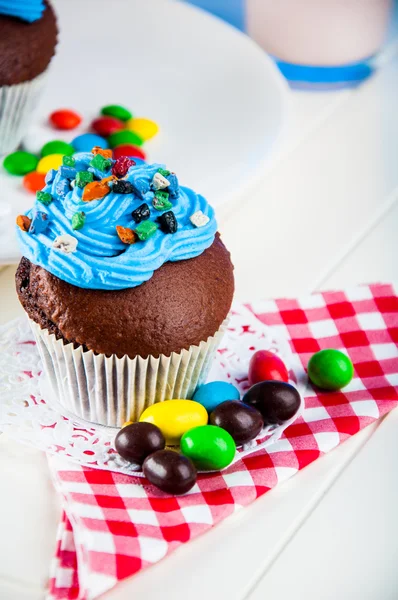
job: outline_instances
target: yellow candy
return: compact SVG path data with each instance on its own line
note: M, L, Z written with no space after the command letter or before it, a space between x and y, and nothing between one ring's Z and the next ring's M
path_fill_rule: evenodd
M159 126L154 122L148 119L144 118L133 118L128 120L126 124L127 129L136 133L144 140L148 140L152 138L157 134L159 130Z
M173 399L157 403L147 408L142 414L140 418L140 422L146 422L154 424L160 428L166 440L166 444L171 445L175 445L179 444L180 439L183 434L191 429L200 425L206 425L208 421L208 415L204 406L194 401L188 400Z
M62 164L63 154L51 154L41 158L37 166L36 171L40 173L46 173L52 169L58 169Z

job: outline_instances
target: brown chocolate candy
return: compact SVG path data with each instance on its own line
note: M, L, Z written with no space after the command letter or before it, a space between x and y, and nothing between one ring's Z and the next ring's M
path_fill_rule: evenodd
M241 445L246 443L255 438L259 433L263 427L263 418L259 411L253 407L240 401L225 401L217 406L210 415L210 423L226 430L232 437L237 445Z
M197 476L196 468L190 459L182 455L170 450L162 450L152 454L146 458L143 464L143 470L144 474L148 480L162 491L170 494L177 495L184 494L190 490L196 482Z
M296 388L289 384L281 381L265 381L256 384L250 388L243 398L243 402L256 408L262 414L265 425L280 425L292 418L299 409L301 401L299 393Z
M163 450L165 446L165 439L161 431L157 426L150 423L142 422L137 422L123 427L118 433L115 439L115 447L117 451L125 460L136 463L142 464L147 456L159 450Z

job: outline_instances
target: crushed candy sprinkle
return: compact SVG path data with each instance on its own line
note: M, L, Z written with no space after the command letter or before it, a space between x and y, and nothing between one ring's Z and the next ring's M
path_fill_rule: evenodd
M75 159L73 156L69 156L65 155L62 160L63 160L63 165L67 167L75 167Z
M47 213L37 210L33 210L32 215L32 221L29 229L29 233L34 234L44 233L48 227L50 222Z
M139 206L139 207L132 211L132 217L133 219L137 224L144 220L148 219L150 216L150 210L148 204L144 203Z
M109 170L112 165L112 161L106 158L105 158L100 154L96 154L90 162L90 166L103 172Z
M84 211L80 211L75 213L72 217L71 221L72 229L77 230L82 229L83 225L84 227L85 219L86 217Z
M173 211L167 211L158 217L157 219L160 228L163 233L170 234L175 234L178 228L178 223Z
M98 154L102 156L107 159L112 159L112 150L110 149L106 149L102 148L99 146L94 146L91 151L93 155L97 155Z
M82 198L83 202L89 202L94 200L98 200L103 198L110 193L111 189L108 183L103 180L101 181L93 181L87 184L84 188Z
M92 182L93 182L94 177L92 172L87 171L79 171L76 176L75 180L78 187L83 188L88 184Z
M145 220L147 221L143 221L136 227L135 231L141 241L145 241L155 234L158 228L157 224L151 221Z
M190 217L190 220L192 224L196 227L202 227L206 225L210 221L209 217L204 214L201 210L194 212Z
M50 193L42 191L37 191L36 196L37 200L40 202L45 205L49 205L52 201L52 196Z
M153 189L158 190L162 190L166 188L170 185L170 183L161 173L157 172L154 176L152 180L152 184Z
M18 215L16 219L16 223L19 228L24 232L28 232L31 224L31 220L28 216L24 215Z
M160 191L156 191L155 194L153 201L153 205L155 209L159 211L168 210L172 207L172 204L169 200L169 194L168 192Z
M139 240L138 239L137 234L131 229L126 227L120 226L116 226L117 233L121 241L126 244L132 244Z
M78 244L78 240L74 237L68 234L63 234L58 236L57 236L53 242L53 248L61 251L67 254L75 252Z

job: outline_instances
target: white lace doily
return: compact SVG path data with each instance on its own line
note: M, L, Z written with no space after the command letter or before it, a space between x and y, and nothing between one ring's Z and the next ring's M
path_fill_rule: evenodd
M67 413L56 402L46 387L39 356L28 322L24 319L18 319L0 328L0 429L12 438L50 453L61 455L84 466L105 469L129 474L141 475L139 466L125 462L114 450L113 442L118 429L91 424ZM243 304L234 304L228 329L219 349L208 379L230 381L243 392L248 388L247 375L249 360L255 350L262 349L271 350L279 355L288 367L292 368L290 347L287 340L277 339L272 329L262 324ZM258 449L273 444L290 422L282 426L263 430L256 439L238 450L235 460Z

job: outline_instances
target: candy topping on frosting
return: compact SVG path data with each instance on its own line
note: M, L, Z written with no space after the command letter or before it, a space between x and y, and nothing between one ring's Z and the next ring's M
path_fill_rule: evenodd
M58 277L76 286L94 289L122 289L139 285L152 277L154 271L167 261L174 261L192 258L200 254L213 243L217 227L213 211L204 198L187 188L180 188L176 174L159 165L137 165L127 157L120 157L116 161L102 154L99 148L94 148L93 152L78 153L71 157L64 157L62 167L48 172L44 189L38 193L35 207L19 219L17 233L23 253L32 263L39 265ZM26 219L34 220L28 225Z

